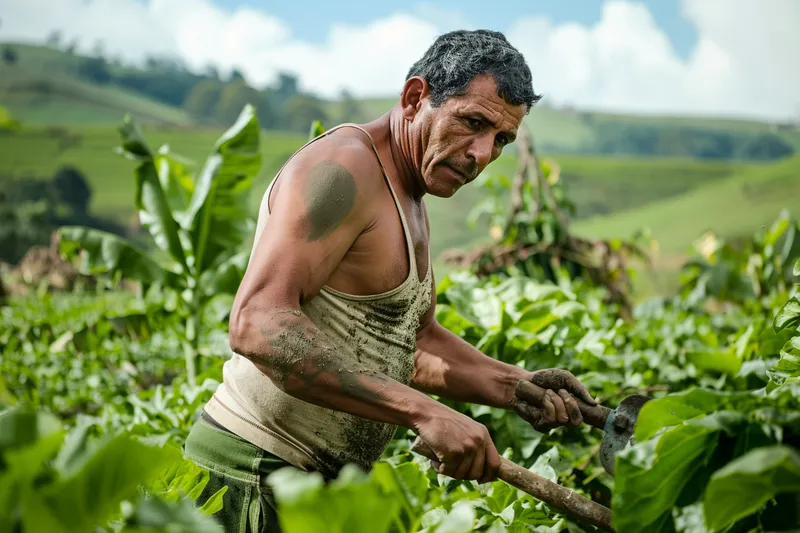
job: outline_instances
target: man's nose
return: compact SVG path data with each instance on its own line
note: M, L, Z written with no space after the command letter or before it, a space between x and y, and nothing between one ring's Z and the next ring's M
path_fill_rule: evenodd
M472 159L473 159L477 167L476 171L480 171L490 163L494 149L494 136L489 133L475 137L469 147L466 155Z

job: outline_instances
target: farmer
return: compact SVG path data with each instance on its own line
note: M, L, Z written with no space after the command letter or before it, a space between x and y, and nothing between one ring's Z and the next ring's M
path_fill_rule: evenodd
M439 37L409 72L398 102L387 114L366 125L339 125L308 143L286 162L263 196L250 263L234 301L229 323L232 357L224 365L223 380L188 437L185 455L210 471L211 479L198 503L226 484L229 488L219 517L227 532L279 531L274 501L264 480L271 471L288 466L334 478L344 464L353 463L367 470L378 460L399 426L413 430L433 449L440 460L437 471L455 479L494 481L501 460L486 427L425 394L513 410L539 431L562 425L578 426L583 421L573 395L593 405L593 398L571 373L557 369L530 372L488 357L435 321L435 286L429 251L430 227L423 196L449 197L476 178L514 140L521 121L538 99L524 58L499 32L456 31ZM550 390L539 405L515 390L524 379Z

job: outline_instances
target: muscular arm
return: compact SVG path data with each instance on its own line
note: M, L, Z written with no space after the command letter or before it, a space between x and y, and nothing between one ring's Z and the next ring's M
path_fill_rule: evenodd
M268 223L261 235L235 300L230 319L230 341L232 350L249 359L286 393L314 404L375 420L413 428L421 414L429 409L434 401L421 392L401 384L382 374L346 363L340 358L337 348L311 321L302 311L301 304L315 295L325 283L358 235L373 221L369 198L376 193L372 175L380 170L370 167L370 159L354 146L332 146L321 140L315 150L285 169L279 189L273 192L273 206Z
M448 399L503 408L509 407L517 385L520 380L529 380L532 373L519 367L502 362L488 356L435 321L435 289L433 295L431 305L424 318L417 335L417 350L415 356L415 372L412 384L416 389Z
M532 372L502 362L488 356L442 326L435 319L436 292L434 279L433 286L431 303L417 333L417 350L415 356L415 371L411 386L419 390L453 400L510 409L514 410L538 430L543 431L556 425L570 424L577 427L582 421L582 416L573 394L592 406L596 403L589 393L569 371L558 369L548 369ZM519 381L530 381L548 390L543 400L528 396L524 389L518 387Z

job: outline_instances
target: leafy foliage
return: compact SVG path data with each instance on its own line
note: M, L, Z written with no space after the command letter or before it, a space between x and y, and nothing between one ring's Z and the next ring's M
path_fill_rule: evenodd
M183 328L179 330L183 343L189 382L194 384L201 322L207 305L215 296L235 293L250 254L240 251L253 225L247 210L247 194L260 167L259 126L252 106L245 106L235 124L219 138L199 175L191 176L180 160L165 148L156 153L151 150L133 122L128 117L120 129L123 155L138 162L134 173L136 186L134 202L142 225L150 234L159 253L154 255L131 242L111 234L82 227L65 226L60 229L62 255L71 258L80 256L82 273L100 274L137 281L145 291L153 287L177 295L174 310L183 317Z
M221 489L203 510L198 510L191 504L208 481L208 473L182 459L178 448L146 445L124 433L108 435L100 439L90 439L87 425L80 425L67 433L54 415L13 407L0 412L0 502L4 511L0 521L0 530L25 532L42 531L65 532L88 531L100 526L115 532L141 531L143 527L174 531L221 531L209 516L220 509L219 501L226 488Z

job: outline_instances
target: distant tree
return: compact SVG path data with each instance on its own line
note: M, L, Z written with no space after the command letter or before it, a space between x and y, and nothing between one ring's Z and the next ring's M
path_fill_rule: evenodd
M214 117L221 96L223 85L217 81L210 79L206 79L197 83L188 94L184 102L183 107L191 116L198 118L210 118Z
M255 107L259 122L262 127L269 127L269 123L274 121L272 110L261 93L248 85L243 81L227 84L222 89L216 109L214 114L214 118L221 123L229 124L235 122L245 105L250 104Z
M68 165L59 168L53 177L53 184L56 200L68 206L74 216L81 217L85 217L88 213L88 208L91 200L92 192L88 182L85 177L77 168Z
M287 101L293 96L299 93L299 79L297 76L284 72L279 73L279 77L275 93L278 99L278 101L281 105Z
M95 43L93 49L93 53L94 57L101 58L105 57L105 47L103 41L98 39Z
M362 107L360 102L354 98L348 89L344 89L340 94L341 109L339 119L340 123L348 122L353 123L358 123L363 122L367 119L366 114Z
M65 46L64 51L69 54L74 54L77 48L78 43L78 39L76 38L77 39L73 39L70 43Z
M238 69L234 68L231 73L229 80L229 83L234 83L242 81L246 81L244 76L242 72Z
M62 34L60 30L52 30L48 35L45 42L48 47L55 48L59 48L62 40Z
M105 84L111 81L112 77L110 73L106 62L103 58L97 57L93 57L91 58L87 58L80 62L77 71L78 76L98 84Z
M213 65L208 65L205 69L204 73L205 77L209 78L213 80L219 81L221 80L218 69Z
M310 96L297 94L291 97L286 103L284 107L284 114L286 125L290 130L301 132L307 132L310 126L314 120L319 120L324 123L328 122L329 118L321 101Z
M741 156L746 159L761 160L770 160L777 159L792 155L795 152L791 145L787 144L782 138L777 135L769 133L763 133L754 137L742 145Z
M16 52L12 46L8 45L3 48L3 61L8 65L14 65L18 61L18 57Z

